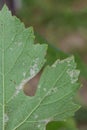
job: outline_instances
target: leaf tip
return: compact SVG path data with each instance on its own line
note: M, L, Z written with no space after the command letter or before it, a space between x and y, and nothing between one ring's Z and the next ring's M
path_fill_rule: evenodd
M8 16L9 15L11 15L11 12L6 4L4 4L0 12L1 16L2 15L4 14Z
M7 5L5 3L2 8L3 11L8 11L9 9Z

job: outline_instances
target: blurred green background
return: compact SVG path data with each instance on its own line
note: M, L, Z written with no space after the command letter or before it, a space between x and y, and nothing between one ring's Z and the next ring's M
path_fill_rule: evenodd
M74 119L68 119L67 121L59 122L53 122L48 124L47 126L47 130L87 130L87 0L14 0L12 4L14 5L10 5L10 7L14 14L18 17L24 22L26 27L29 26L33 26L35 31L36 41L42 43L47 43L48 45L48 49L47 60L48 58L47 64L51 64L58 58L62 59L70 55L74 54L77 63L77 67L79 68L81 72L80 77L80 81L83 85L76 96L76 102L79 102L82 106L79 111L76 112L75 117L72 118ZM10 0L7 2L10 3Z

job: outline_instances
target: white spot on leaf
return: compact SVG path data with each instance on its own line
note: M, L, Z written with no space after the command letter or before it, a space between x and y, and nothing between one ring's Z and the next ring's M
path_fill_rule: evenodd
M40 59L36 58L34 61L34 65L32 67L31 65L30 74L31 77L35 76L36 72L38 72L38 60Z
M52 119L49 118L49 119L44 120L45 124L48 124Z
M27 76L26 75L26 72L23 72L23 77Z
M21 46L22 44L22 42L18 42L18 46Z
M42 86L38 85L38 89L42 88L40 87Z
M46 94L49 96L50 96L52 92L50 91Z
M52 118L47 118L49 119L41 120L41 122L45 123L45 125L49 123L49 122L53 120Z
M47 91L47 89L45 88L43 88L43 91Z
M36 116L33 118L37 119L38 117L38 115L34 115Z
M18 94L23 88L26 83L32 78L33 78L38 71L38 62L39 58L36 58L34 61L34 65L32 67L31 65L30 74L29 78L22 81L19 86L16 87L16 92L15 90L14 96L18 95ZM24 71L23 74L24 78L26 74ZM23 64L24 66L24 63Z
M39 124L36 126L39 128L42 126Z
M73 62L74 64L74 57L72 55L71 57L61 60L60 60L57 62L61 64L67 62L65 63L71 64Z
M80 71L78 70L69 70L68 68L67 72L71 79L71 80L72 85L74 83L78 80L78 75L79 77Z
M52 67L56 67L59 62L60 64L60 59L58 59L52 66Z
M18 93L22 90L24 83L22 83L17 87L16 88L16 92L15 92L14 96L18 95Z

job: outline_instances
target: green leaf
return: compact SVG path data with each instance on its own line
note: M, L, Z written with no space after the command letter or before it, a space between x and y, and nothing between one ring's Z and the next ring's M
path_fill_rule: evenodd
M21 104L22 106L24 101L26 104L23 92L21 92L23 85L23 84L36 75L40 70L44 64L45 60L44 61L44 57L46 53L47 45L39 45L41 44L34 45L34 35L32 27L25 29L24 24L19 21L16 17L12 17L6 6L5 5L0 13L0 84L1 82L0 89L0 130L4 130L4 129L5 120L8 120L8 115L9 117L9 122L7 127L6 128L6 129L11 130L16 125L18 121L15 122L15 120L19 117L20 121L23 117L20 117L21 115L18 116L18 112L20 113L20 111L22 112L21 108ZM14 104L12 107L11 101L12 103L15 98ZM25 105L22 109L24 110ZM10 120L12 120L11 123L10 125Z
M53 120L63 120L71 116L73 116L75 111L78 110L79 106L73 102L73 98L79 87L79 83L77 83L79 72L76 68L76 63L75 65L74 57L71 57L61 61L57 60L52 66L48 66L45 68L38 85L38 89L35 96L31 97L25 95L23 91L23 88L24 84L37 74L40 70L44 64L45 60L44 61L44 57L46 53L47 46L38 44L34 45L34 36L32 28L25 29L24 25L15 17L12 17L6 6L5 5L0 14L0 64L0 84L1 82L0 91L0 130L43 130L47 129L45 128L47 123Z
M75 111L78 110L79 106L77 104L73 103L73 99L72 99L79 86L78 82L77 84L76 82L78 78L79 72L78 70L75 70L76 65L75 64L73 57L71 57L64 60L55 62L51 67L49 66L46 67L41 77L35 97L31 98L25 98L25 102L23 105L22 103L21 109L20 109L20 107L18 112L16 109L18 115L19 112L21 110L20 114L20 116L23 115L23 120L21 121L19 121L19 115L17 119L16 117L17 122L15 125L16 126L14 129L14 130L18 128L18 130L22 130L26 128L26 130L28 129L37 130L44 130L47 123L53 120L57 121L58 120L63 120L69 117L69 116L73 116ZM24 113L24 106L26 106L26 113ZM13 101L11 104L12 108L14 105ZM19 99L18 98L16 102L18 102ZM12 117L10 124L12 123ZM28 105L27 103L28 101L29 103ZM14 115L15 117L15 113L14 111ZM13 127L11 128L12 130L13 128ZM15 98L14 100L16 100ZM10 127L8 128L10 129Z

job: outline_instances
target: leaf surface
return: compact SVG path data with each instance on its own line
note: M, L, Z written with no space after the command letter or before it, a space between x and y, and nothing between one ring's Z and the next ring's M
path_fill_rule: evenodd
M11 130L12 130L19 121L20 118L21 121L24 115L20 115L20 112L25 109L25 106L23 106L22 110L20 109L25 101L25 96L22 91L23 84L27 81L29 80L37 74L40 70L44 64L45 60L44 57L46 53L47 46L45 45L39 45L41 44L34 45L34 36L33 29L32 27L25 29L24 24L20 22L20 20L15 17L16 16L12 17L11 13L8 10L6 6L5 5L0 13L0 84L1 82L0 87L0 130L4 130L5 129L4 126L9 118L9 122L6 128L6 129ZM12 120L11 125L10 123L10 119ZM12 101L14 105L12 107ZM19 112L19 117L18 114L18 110ZM18 116L19 119L17 119ZM16 119L16 123L15 121Z
M79 83L77 83L79 72L76 68L76 63L75 65L74 57L71 57L61 61L59 60L55 62L52 66L48 66L45 68L38 85L38 89L35 96L31 97L26 96L23 92L23 85L29 80L37 74L40 70L45 62L44 57L46 53L47 46L38 44L34 45L34 36L32 28L25 29L24 25L15 17L12 17L6 6L5 5L0 14L0 68L0 79L1 83L0 88L0 130L44 130L46 129L46 125L49 121L53 121L53 120L57 121L66 119L68 117L73 116L75 111L78 110L79 106L73 102L73 98L79 87Z
M47 123L54 120L56 121L60 121L66 119L71 116L73 116L76 110L78 110L79 106L73 102L73 98L79 86L79 83L75 82L78 80L79 71L74 69L76 68L76 66L73 56L64 60L60 61L59 60L54 63L51 67L49 66L46 67L42 75L39 83L37 92L35 96L32 99L28 98L29 99L25 98L26 99L22 107L20 108L23 109L22 113L20 112L21 113L23 116L24 110L23 106L26 106L26 115L20 123L18 123L14 129L22 130L25 129L40 130L44 130ZM14 103L10 105L14 106ZM29 102L29 104L26 103ZM20 111L20 109L19 107L19 111ZM12 123L12 118L11 121ZM15 120L14 122L16 122Z

